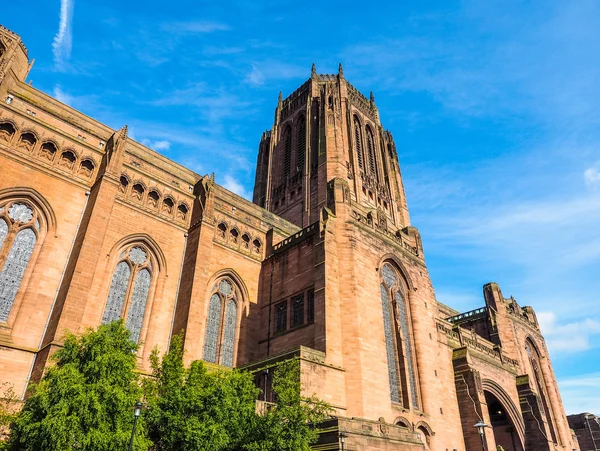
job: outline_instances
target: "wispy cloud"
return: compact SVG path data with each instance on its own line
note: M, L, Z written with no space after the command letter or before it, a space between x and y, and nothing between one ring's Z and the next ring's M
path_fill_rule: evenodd
M170 149L171 145L170 141L166 140L159 140L155 141L148 139L142 139L140 143L154 150L159 152L163 151L167 151Z
M588 168L584 172L584 178L586 185L590 188L600 188L600 162Z
M177 33L188 33L192 34L205 33L210 33L218 31L226 31L231 30L229 26L220 22L199 20L197 21L187 21L169 22L162 25L162 28L166 31Z
M561 353L569 353L585 351L599 345L597 338L600 334L600 322L590 318L579 321L562 323L558 321L557 316L554 312L538 312L537 316L541 329L544 334L548 347L553 355ZM598 342L598 345L593 345Z
M600 387L600 373L595 372L558 380L558 384L560 388L566 413L568 414L575 414L585 412L592 412L598 414L598 409L600 405L600 392L597 387Z
M55 66L57 70L61 71L65 70L64 65L68 63L71 55L72 45L72 24L74 5L74 0L61 0L61 4L59 18L59 29L52 44Z
M238 180L233 176L229 174L226 174L223 179L223 187L248 200L252 200L252 192L246 189L244 185Z
M281 61L266 60L261 62L255 62L250 65L250 70L246 75L244 82L252 86L263 86L268 82L289 80L290 79L302 79L302 77L308 77L310 68L297 65L285 63Z

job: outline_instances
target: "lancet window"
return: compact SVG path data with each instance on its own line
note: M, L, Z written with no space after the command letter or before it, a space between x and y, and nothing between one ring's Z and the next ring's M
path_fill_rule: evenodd
M154 270L150 252L143 246L136 244L129 247L122 252L116 265L113 275L105 308L102 319L103 324L111 322L124 317L126 326L131 331L131 340L139 342L149 296Z
M305 173L306 149L306 121L304 116L300 116L297 131L297 140L298 144L297 149L297 168L298 172Z
M13 306L35 247L39 240L41 219L36 209L28 203L20 201L10 201L0 204L0 322L7 322L8 318Z
M238 318L238 311L241 305L242 296L236 283L230 277L221 277L215 282L210 293L206 329L204 348L204 360L208 362L215 363L230 367L234 366Z
M354 128L354 143L356 155L357 155L358 165L361 170L363 169L363 161L362 144L362 140L361 125L357 117L354 116L353 124Z
M541 403L549 428L553 441L557 444L557 437L554 426L553 419L548 400L546 382L540 364L541 359L537 347L528 338L525 343L525 349L528 356L533 376L535 388L542 402Z
M377 173L376 168L375 151L373 134L370 128L367 125L366 132L366 143L368 159L370 173L376 177Z
M384 331L386 347L386 354L390 388L390 395L393 402L399 403L406 407L419 408L419 402L416 371L413 353L413 344L407 302L405 295L407 291L399 271L389 263L384 263L381 272L380 291L382 306Z
M288 178L290 176L291 168L292 147L292 143L291 128L288 126L285 131L284 136L284 149L283 170L284 178Z

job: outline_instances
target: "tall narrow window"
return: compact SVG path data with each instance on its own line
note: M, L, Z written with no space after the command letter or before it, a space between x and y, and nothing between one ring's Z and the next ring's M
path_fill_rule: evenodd
M287 301L283 301L285 302L281 302L275 306L275 323L276 327L275 332L281 332L287 330Z
M304 324L304 293L299 294L299 295L292 297L292 322L291 326L296 327Z
M314 321L314 289L311 288L307 293L307 322L311 322Z
M355 143L354 143L359 167L362 171L363 167L363 162L362 141L361 124L356 116L354 116L353 127L354 125L354 137Z
M525 343L525 348L529 359L534 381L535 387L541 400L542 408L544 412L552 438L553 442L557 444L557 436L555 431L553 419L547 395L547 386L540 364L540 356L536 346L528 338Z
M291 127L287 126L284 136L284 151L283 172L284 178L288 178L290 176L291 168L292 144Z
M299 120L299 124L297 130L298 135L297 138L298 143L297 152L297 168L298 172L305 173L306 149L306 120L304 116L300 116Z
M139 342L152 280L152 262L148 251L140 246L134 245L122 252L114 271L102 319L103 324L111 322L124 317L126 326L130 331L132 341Z
M38 234L40 230L40 222L36 209L23 202L9 202L0 207L0 322L6 322L12 309L16 297L22 283L25 272L38 239Z
M238 318L239 302L241 302L241 296L240 291L236 284L229 277L224 277L217 280L213 286L210 296L209 301L204 348L204 354L203 359L208 362L215 363L230 367L233 367L235 360L235 353Z
M404 295L405 289L400 273L391 265L387 263L382 266L381 275L380 292L381 296L388 371L390 388L391 401L400 403L405 407L419 408L419 403L416 372L414 361L407 303Z
M366 132L366 140L367 152L368 156L369 170L372 175L376 177L377 175L375 155L374 140L373 134L370 128L367 125Z

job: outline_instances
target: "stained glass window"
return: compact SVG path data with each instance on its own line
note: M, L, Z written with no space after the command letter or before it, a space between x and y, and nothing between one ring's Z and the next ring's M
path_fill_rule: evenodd
M400 326L400 331L405 353L406 362L410 384L411 400L414 408L418 408L419 406L417 391L416 375L414 369L412 349L412 341L410 337L410 334L405 300L400 292L396 292L397 319Z
M8 224L2 219L0 219L0 248L1 250L5 240L8 233Z
M293 297L292 300L292 311L291 326L296 327L304 324L304 293Z
M235 336L236 332L237 310L235 299L230 299L227 303L225 314L225 319L221 360L221 364L227 366L232 367L234 358Z
M144 317L150 287L151 277L150 272L146 269L142 269L138 274L136 278L126 323L127 327L131 332L131 339L136 342L139 341L141 329Z
M239 290L235 284L228 278L223 278L217 281L213 287L209 302L208 313L206 323L206 330L204 346L204 360L210 362L232 367L235 359L235 345L237 325Z
M0 276L0 321L6 322L18 291L37 239L33 229L26 228L19 231L15 237L14 241L4 263ZM22 219L22 216L17 216L18 220ZM33 219L30 216L28 220Z
M103 324L109 323L120 318L123 308L131 274L131 270L127 262L123 261L118 264L114 272L102 320Z
M125 324L131 333L130 339L138 343L140 339L141 330L146 310L152 279L152 264L148 251L138 246L134 246L121 251L119 261L115 268L102 320L103 324L117 320L122 317L126 319Z
M419 402L416 369L413 358L413 342L411 336L408 309L402 290L401 278L397 270L387 263L382 266L380 291L381 295L384 329L391 397L392 401L401 403L407 408L410 395L410 403L413 408L419 408Z
M394 332L388 290L384 284L381 284L380 288L382 305L383 319L386 348L387 363L389 379L391 401L400 403L399 382L399 374L396 355L396 349L394 339Z
M33 217L33 212L31 208L24 204L19 203L15 203L9 208L8 213L9 218L16 222L25 223L29 222Z

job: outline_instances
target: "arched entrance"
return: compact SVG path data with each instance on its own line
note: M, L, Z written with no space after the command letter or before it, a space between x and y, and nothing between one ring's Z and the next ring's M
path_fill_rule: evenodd
M509 411L495 395L489 391L484 391L485 398L488 409L491 426L493 430L496 446L500 445L507 451L524 451L519 432L513 420Z

